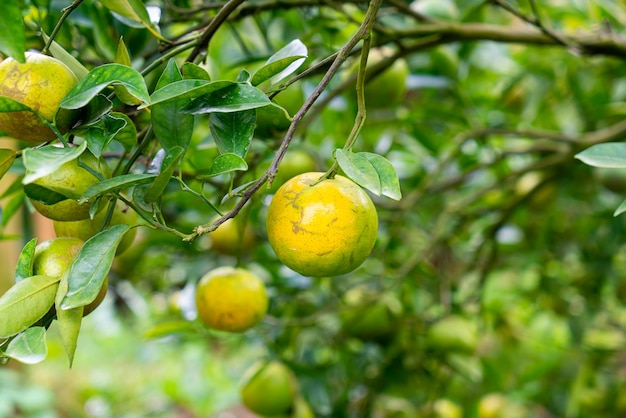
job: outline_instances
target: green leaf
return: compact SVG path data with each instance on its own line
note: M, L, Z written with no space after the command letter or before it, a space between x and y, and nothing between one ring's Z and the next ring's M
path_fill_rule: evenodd
M151 97L151 106L173 100L181 100L183 99L190 100L235 84L233 81L215 81L213 82L202 79L192 80L185 79L180 81L174 82L154 91ZM140 109L146 106L139 106Z
M0 96L0 112L7 112L28 111L36 113L32 108L17 101L10 98L4 96Z
M91 198L134 186L136 185L150 183L158 175L154 174L126 174L107 179L89 187L81 197L78 203L84 203L90 200Z
M18 334L11 340L6 349L5 354L9 357L26 364L35 364L44 360L47 356L48 351L46 341L46 331L44 327L31 327Z
M46 314L53 305L56 292L58 286L59 278L38 275L29 277L22 280L13 285L9 290L0 297L0 338L5 338L15 335L31 326Z
M82 107L89 103L96 95L110 85L114 84L124 86L130 94L145 103L150 103L150 98L145 81L139 72L132 68L118 64L105 64L91 70L88 75L77 84L64 98L61 102L60 107L71 109L77 109Z
M197 179L202 180L207 179L219 175L229 173L235 171L246 171L248 168L246 161L241 157L236 154L232 153L225 153L220 155L214 160L212 165L208 174L204 175L199 175Z
M164 40L157 27L151 22L149 14L145 6L141 0L99 0L100 3L110 10L130 20L141 23L144 27L150 31L152 35L161 40Z
M164 149L168 150L174 147L181 147L185 151L190 143L192 136L195 118L193 115L181 113L181 111L187 102L186 98L158 104L152 106L151 120L155 135ZM174 59L171 59L156 85L158 90L172 83L182 80L182 77Z
M256 114L256 110L246 110L242 111L227 113L211 113L209 118L210 130L220 153L233 153L243 158L246 154L250 145L253 135L255 126Z
M23 152L23 159L24 165L27 171L22 184L29 184L40 178L48 175L58 170L60 166L79 157L83 153L87 146L86 141L75 147L57 147L52 145L48 145L38 148L26 148Z
M5 206L2 212L2 227L6 227L11 218L17 213L22 206L24 199L24 193L20 193L10 199Z
M0 36L0 51L21 63L25 62L25 57L24 53L26 48L25 43L25 30L22 16L21 5L21 1L17 0L5 0L2 5L2 12L0 15L0 32L3 36Z
M194 79L210 81L211 78L208 72L202 67L194 63L189 62L185 62L182 69L183 77L186 79Z
M383 195L395 200L400 200L402 196L400 185L397 173L390 161L378 154L366 152L361 152L357 154L366 158L370 162L377 172L380 180Z
M53 57L64 63L76 76L80 80L86 77L89 71L86 67L71 54L55 41L51 42L49 50ZM42 33L42 36L45 42L48 42L49 37L46 33Z
M596 167L617 168L626 168L626 143L610 143L596 144L575 155L576 158L588 165Z
M271 84L274 84L295 72L304 62L308 54L307 48L300 40L296 39L278 51L267 60L266 64L255 73L251 80L251 84L255 86L267 80L271 79Z
M61 278L55 299L56 312L57 316L59 332L68 357L69 366L72 366L83 316L84 307L82 306L70 309L61 309L61 304L67 293L69 286L69 270L66 271Z
M196 334L198 331L196 326L190 321L182 320L177 321L170 321L161 323L154 326L146 331L143 335L143 337L149 339L153 339L160 338L176 334Z
M184 154L184 151L182 147L175 147L167 151L161 167L161 171L155 180L146 191L144 198L145 203L153 203L162 196L163 192L171 179L175 169L179 167L182 158Z
M16 157L17 153L13 150L9 149L0 149L0 181L3 176L7 173Z
M226 87L199 97L193 100L184 107L183 111L188 113L195 114L218 112L237 112L245 110L254 109L268 105L270 101L264 92L248 84L233 84Z
M87 305L95 300L111 267L116 249L124 235L131 227L125 224L110 225L106 230L100 232L85 242L73 263L71 264L68 275L68 289L58 306L63 310L76 308Z
M136 134L136 130L130 120L126 115L115 112L103 116L97 123L87 126L83 129L78 130L76 133L84 137L88 145L89 150L99 159L102 154L114 138L125 128L130 124L133 127L131 128Z
M615 217L625 212L626 212L626 200L624 200L618 207L615 211L614 213L614 217Z
M40 202L45 205L52 205L73 198L64 193L55 191L49 188L35 184L28 184L24 186L24 191L26 195L30 199L35 201Z
M23 248L20 253L17 263L14 275L15 281L16 283L33 275L33 261L35 250L37 243L37 238L35 237L28 242Z
M346 175L355 182L378 196L382 195L382 187L379 175L372 163L364 156L342 149L336 149L335 156L339 165Z

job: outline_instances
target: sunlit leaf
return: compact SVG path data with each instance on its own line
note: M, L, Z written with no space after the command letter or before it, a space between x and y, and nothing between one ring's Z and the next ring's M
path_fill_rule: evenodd
M189 62L185 62L182 68L182 72L184 79L194 79L210 81L211 78L208 72L202 67L194 63Z
M0 181L3 176L7 173L16 157L17 153L13 150L9 149L0 149Z
M32 325L45 315L53 305L58 285L59 279L40 275L26 278L16 283L5 293L0 298L0 338L5 338L16 334L24 330Z
M218 112L237 112L245 110L254 109L268 105L270 101L264 92L248 84L231 84L231 85L204 95L193 100L183 108L184 112L195 114Z
M70 367L72 366L83 317L84 305L70 309L62 309L61 304L67 294L69 287L69 271L66 271L61 278L55 299L55 304L59 331L61 339L66 351Z
M307 48L300 40L296 39L278 51L269 58L264 66L255 73L251 80L251 84L255 86L267 80L271 79L271 83L275 84L296 71L304 62L308 54Z
M225 153L220 155L214 160L212 165L208 174L197 176L201 180L206 179L212 177L223 174L229 173L235 171L244 171L248 169L248 165L244 159L236 154L232 153Z
M35 250L37 243L37 238L35 237L28 242L22 249L18 258L17 264L15 269L14 278L15 282L18 282L29 277L33 276L33 261Z
M337 149L335 152L335 156L340 167L349 178L361 186L369 190L379 197L382 193L382 187L379 175L372 163L368 159L361 155L342 149Z
M18 334L10 341L4 354L11 358L26 364L35 364L41 362L47 357L48 351L46 340L46 331L44 327L31 327Z
M575 155L575 158L577 158L588 165L597 167L616 168L626 168L626 143L604 143L594 145Z
M91 70L88 75L75 86L68 93L61 102L60 107L71 109L77 109L83 107L104 89L113 84L124 86L129 93L140 100L145 103L150 103L150 98L145 81L139 72L132 68L118 64L105 64Z
M38 148L26 148L23 152L23 161L27 171L22 184L28 184L40 178L48 175L58 170L60 166L79 157L86 149L88 143L84 142L75 147L57 147L52 145L48 145Z
M360 152L359 155L365 157L372 165L378 173L383 195L395 200L399 200L402 198L400 185L397 173L390 161L378 154L366 152Z
M161 40L164 40L158 29L150 19L150 16L144 4L141 0L99 0L100 3L110 10L126 18L140 23L156 37Z

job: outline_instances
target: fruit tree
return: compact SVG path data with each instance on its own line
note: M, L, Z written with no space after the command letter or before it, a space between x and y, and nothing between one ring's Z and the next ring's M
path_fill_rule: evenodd
M220 412L287 417L613 417L626 415L626 387L622 365L626 356L626 217L626 142L626 7L610 0L353 0L345 1L293 0L6 0L0 3L0 311L0 416L213 416ZM35 410L44 404L24 400L20 384L52 392L48 414ZM100 377L97 385L88 385L87 370Z

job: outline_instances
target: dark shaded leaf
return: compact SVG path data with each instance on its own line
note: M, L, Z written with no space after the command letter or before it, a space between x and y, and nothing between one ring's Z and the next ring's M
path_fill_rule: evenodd
M254 109L268 105L270 101L266 95L260 90L248 84L233 84L226 87L199 97L193 100L184 107L183 111L188 113L195 114L218 112L237 112L245 110Z
M225 113L212 113L209 118L211 132L220 153L233 153L243 158L246 154L250 145L253 135L255 126L256 114L256 110L244 110L244 111Z

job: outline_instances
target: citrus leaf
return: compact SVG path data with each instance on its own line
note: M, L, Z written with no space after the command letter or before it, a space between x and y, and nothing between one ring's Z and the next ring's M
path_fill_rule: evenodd
M68 93L61 102L60 107L71 109L77 109L82 107L89 103L92 99L108 86L114 84L124 86L130 94L145 103L150 103L150 98L145 81L139 72L132 68L123 65L110 63L99 66L90 71L88 75L75 86Z
M72 198L63 193L58 192L49 188L35 184L28 184L24 186L24 191L26 195L30 199L35 201L40 202L45 205L52 205L67 200Z
M24 111L28 111L36 113L32 108L17 101L8 97L0 96L0 112L9 112Z
M215 112L236 112L245 110L254 109L268 105L270 101L264 92L248 84L239 84L235 83L223 88L201 96L193 100L184 107L182 111L193 114L199 114Z
M22 17L22 12L20 6L22 1L16 0L5 0L2 6L2 13L0 13L0 33L3 33L0 37L0 51L21 63L25 62L25 30Z
M16 157L17 153L13 150L9 149L0 149L0 181L3 176L7 173Z
M145 28L149 30L151 34L161 40L165 40L160 33L158 29L150 19L150 17L146 7L141 0L99 0L100 3L108 9L130 20L141 23Z
M26 364L35 364L41 362L46 358L48 351L46 343L46 335L44 327L31 327L18 334L10 341L4 354L9 357Z
M378 154L366 152L361 152L357 154L366 158L373 166L377 172L380 180L382 190L382 194L392 199L397 200L401 200L401 192L400 185L397 173L390 161Z
M189 62L185 62L182 69L183 77L186 79L194 79L210 81L211 78L208 72L202 67L194 63Z
M382 187L379 175L376 169L368 159L361 155L342 149L336 149L335 156L339 165L346 175L356 183L369 190L379 197L382 193Z
M235 171L245 171L249 168L245 160L236 154L232 153L225 153L220 155L214 160L212 165L208 174L198 176L198 179L202 180L210 178L219 175L229 173Z
M130 129L136 133L136 129L134 125L126 115L116 112L106 114L94 124L87 126L83 129L78 130L76 133L84 137L90 151L98 158L99 158L110 143L120 132L130 125Z
M282 64L285 59L297 58L282 70L271 77L270 83L274 85L297 70L304 62L308 54L307 48L299 39L295 39L271 56L266 63L266 65L272 65L280 62Z
M0 297L0 338L5 338L19 333L32 325L45 315L54 304L54 299L58 286L59 278L38 275L29 277L22 280L13 285L9 290Z
M16 283L33 275L33 261L35 250L37 243L37 238L33 238L22 249L18 258L16 268L15 267L14 279Z
M94 301L100 291L109 271L118 245L126 232L131 228L128 224L116 224L100 232L85 242L69 269L68 278L68 289L62 300L57 306L64 310L85 306Z
M8 201L4 207L2 213L2 227L6 227L11 218L17 213L22 206L24 199L24 193L19 193Z
M145 203L153 203L160 197L161 197L173 174L175 169L179 167L182 158L184 154L184 151L182 147L175 147L169 150L168 150L163 161L161 171L147 190L144 196Z
M100 182L89 187L81 197L78 203L84 203L90 200L91 198L137 185L151 182L157 176L154 174L126 174L107 179Z
M82 306L71 309L61 309L61 304L68 290L69 284L69 270L66 271L61 278L55 299L56 312L57 316L59 332L68 357L69 366L72 366L83 316L84 307Z
M167 85L155 91L151 96L151 106L172 100L193 99L212 92L220 90L224 88L236 84L231 81L215 81L213 82L202 79L193 79L195 80L184 79ZM142 106L139 107L141 110Z
M626 168L626 143L610 143L596 144L575 155L576 158L588 165L596 167L617 168Z
M89 70L78 61L73 55L68 52L60 45L56 41L52 41L50 45L49 50L53 57L57 59L66 65L74 74L80 80L84 78L88 74ZM45 42L49 42L49 36L45 33L42 32L42 36Z
M254 87L273 77L282 74L280 73L286 70L290 70L290 66L294 63L299 64L294 70L299 67L306 57L302 56L291 56L269 63L268 63L255 72L250 82ZM287 76L287 74L279 79L279 80Z
M256 114L256 110L246 110L242 111L227 113L211 113L209 118L210 130L220 153L233 153L243 158L246 154L250 145L253 135L255 126Z
M158 324L147 330L143 335L144 338L151 339L161 338L175 334L184 334L186 333L193 334L197 333L197 327L190 321L181 320L179 321L170 321Z
M48 175L58 170L60 166L79 157L87 147L87 143L83 142L78 147L57 147L52 145L48 145L38 148L27 148L23 150L23 162L26 169L26 174L23 180L23 184L28 184L40 178Z
M175 100L157 104L152 106L151 120L155 135L163 148L168 150L174 147L181 147L185 151L191 141L195 119L193 115L181 113L182 109L189 100L184 99ZM172 83L182 80L182 76L174 59L171 59L157 83L157 89L162 88Z
M624 200L616 209L614 213L614 217L615 217L625 212L626 212L626 200Z

